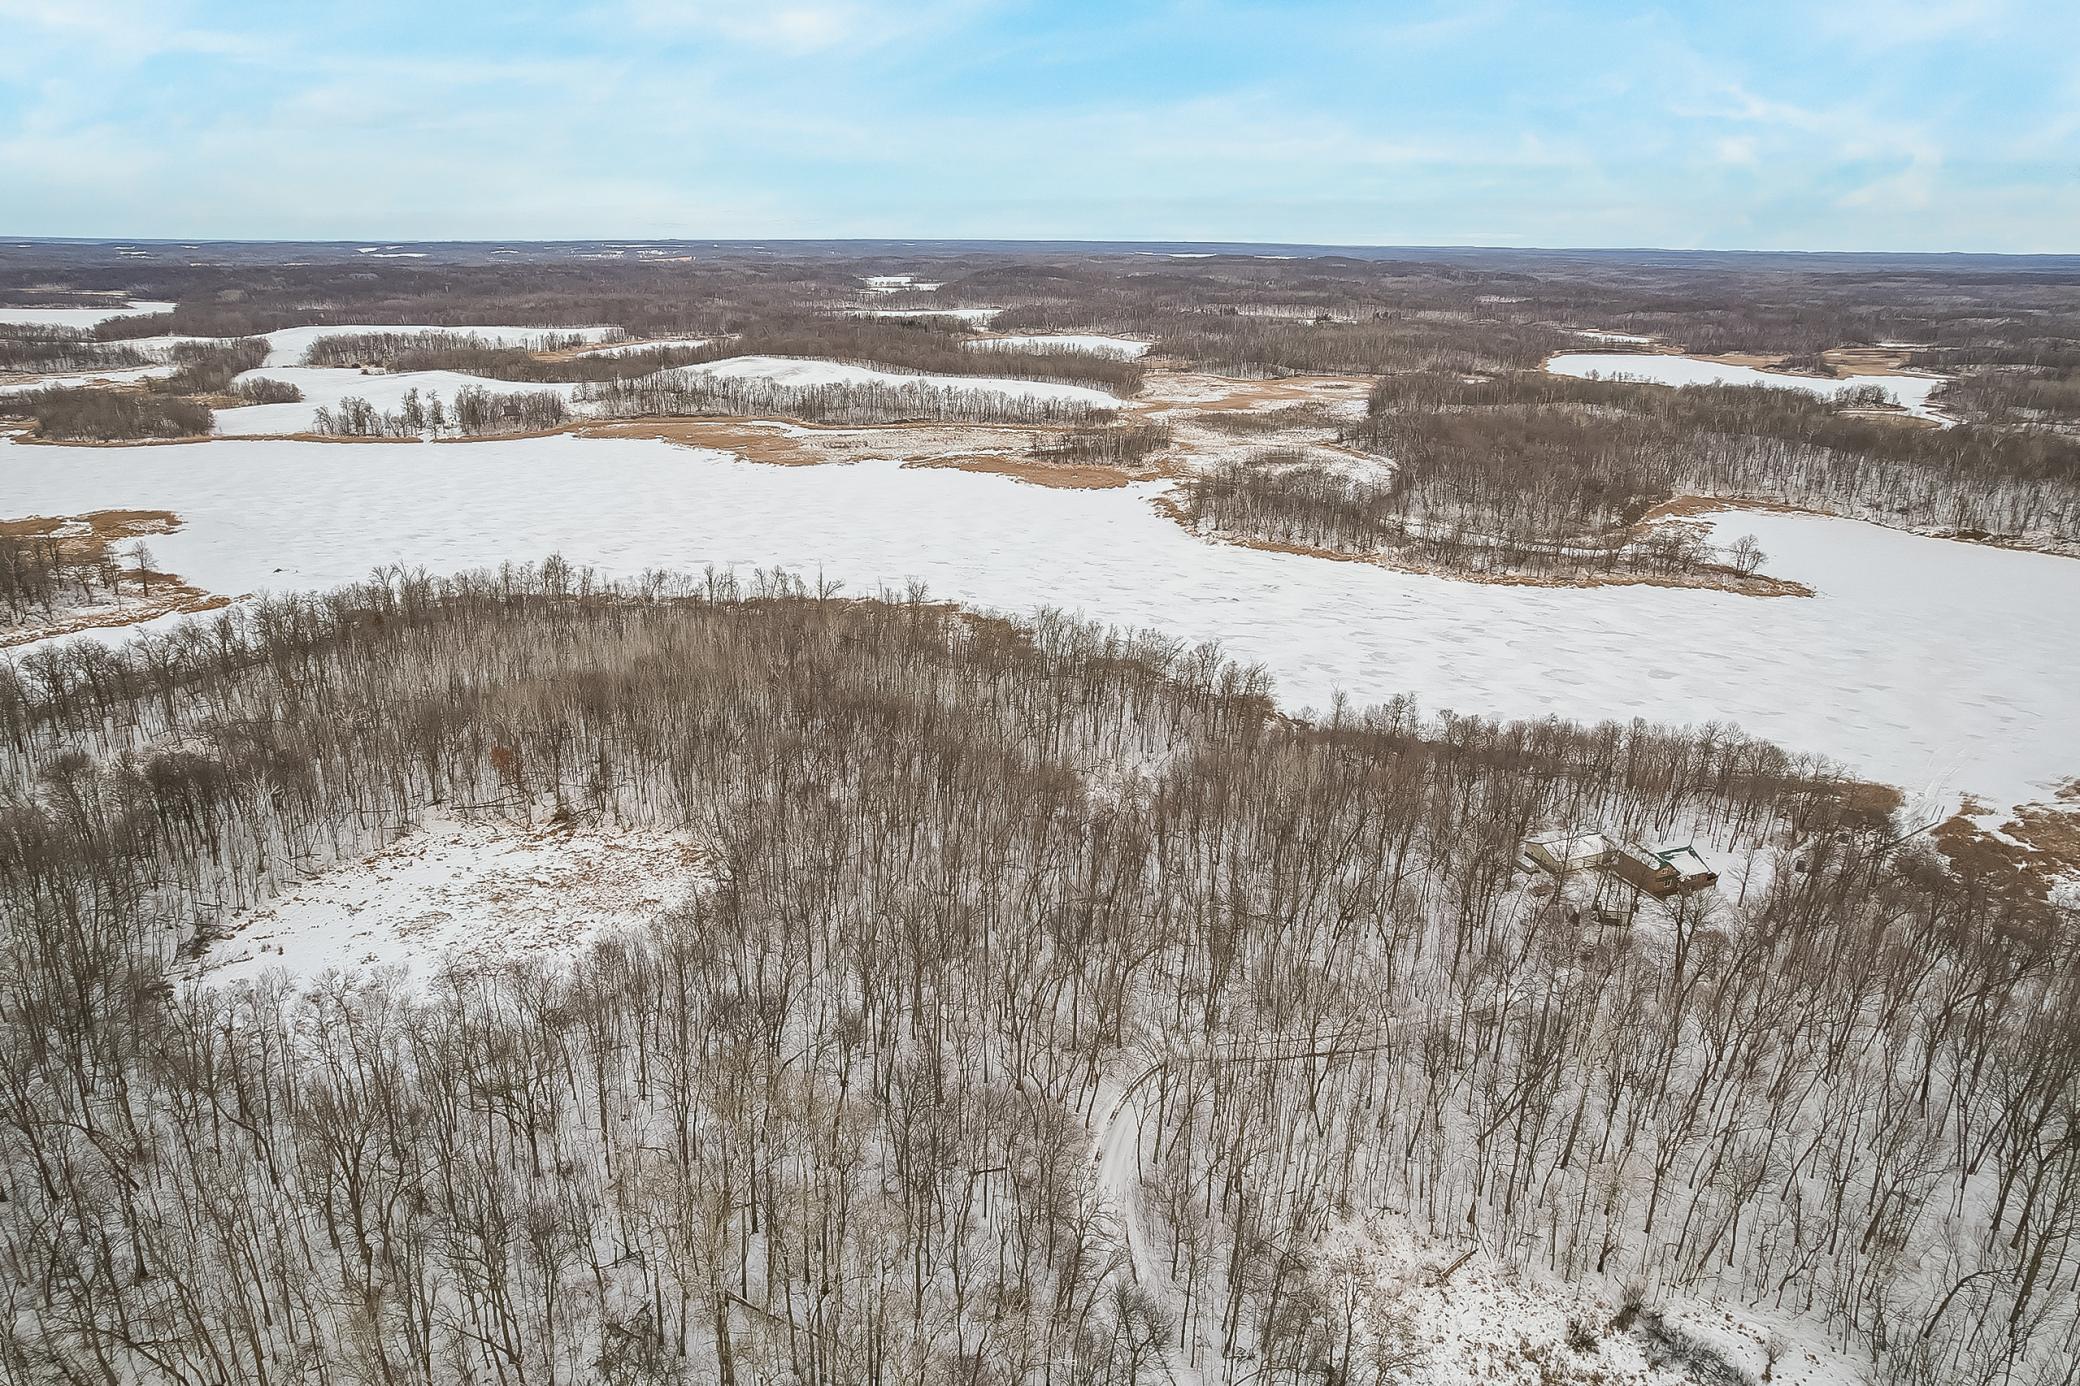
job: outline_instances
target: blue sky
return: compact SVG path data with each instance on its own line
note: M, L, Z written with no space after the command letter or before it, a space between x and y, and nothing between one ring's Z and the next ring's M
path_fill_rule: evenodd
M654 0L188 3L183 0L0 0L0 234L186 238L955 237L1254 240L1338 243L2080 252L2080 4L2014 0L1841 0L1837 3L1225 3L1220 0Z

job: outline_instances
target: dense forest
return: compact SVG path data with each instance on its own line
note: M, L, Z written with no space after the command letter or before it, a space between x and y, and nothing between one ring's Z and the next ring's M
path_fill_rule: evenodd
M858 1383L1405 1382L1426 1360L1393 1288L1322 1249L1383 1219L1525 1268L1626 1287L1623 1314L1571 1327L1541 1379L1593 1382L1584 1354L1604 1335L1645 1334L1703 1381L1743 1377L1658 1314L1669 1298L1715 1295L1811 1323L1885 1383L2069 1383L2080 1344L2075 920L2041 894L1949 865L1895 821L1887 796L1734 732L1428 718L1402 703L1300 722L1274 712L1264 678L1202 649L1045 616L1014 624L903 595L856 601L776 575L609 584L558 562L440 581L400 570L334 594L263 602L114 648L75 641L0 666L0 1379L11 1383ZM700 857L654 922L563 963L210 986L193 973L231 912L408 831L428 814L683 832ZM1586 922L1520 864L1521 839L1544 826L1596 821L1621 834L1697 836L1746 861L1743 887L1643 911L1628 928Z
M965 389L916 378L900 384L864 383L784 384L761 378L688 373L667 373L634 380L613 381L583 388L579 397L610 418L728 415L851 424L927 421L1081 424L1111 416L1112 409L1080 400L1018 394L987 386Z
M1341 440L1393 461L1382 475L1353 477L1276 454L1184 479L1180 508L1196 528L1355 553L1385 553L1449 571L1594 577L1626 572L1697 573L1722 565L1720 556L1683 550L1682 531L1639 527L1650 511L1684 496L1709 496L1793 506L1940 534L2080 553L2080 441L2045 429L1927 428L1855 413L1796 391L1721 386L1674 389L1649 384L1572 378L1528 371L1481 378L1426 371L1382 376L1371 392L1366 419L1340 431Z

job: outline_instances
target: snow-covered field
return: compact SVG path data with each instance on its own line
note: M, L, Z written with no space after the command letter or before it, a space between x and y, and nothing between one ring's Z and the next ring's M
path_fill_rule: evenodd
M208 590L230 594L329 587L392 561L452 570L552 553L626 577L653 568L781 566L843 580L854 593L919 579L937 596L1015 612L1049 604L1110 622L1223 643L1233 656L1268 666L1288 707L1324 707L1338 689L1365 703L1413 692L1427 708L1508 716L1730 723L1910 790L1970 791L2001 806L2038 798L2080 769L2080 691L2065 630L2080 602L2080 561L1920 537L1859 522L1793 514L1739 513L1713 518L1718 543L1753 532L1770 556L1764 570L1813 585L1818 597L1762 599L1709 590L1624 587L1581 589L1485 585L1203 542L1152 510L1160 482L1099 491L1037 488L990 476L869 461L850 466L766 467L658 442L555 437L457 445L218 442L133 449L0 445L0 488L11 514L77 514L101 508L161 507L182 515L185 528L153 542L161 566Z
M1584 352L1555 354L1545 366L1552 373L1580 378L1633 380L1677 386L1697 385L1763 386L1801 390L1827 399L1864 386L1879 386L1897 406L1920 418L1942 419L1928 404L1929 395L1944 382L1941 377L1920 375L1854 376L1836 379L1797 375L1676 355L1645 353Z
M985 325L1004 309L998 307L962 307L956 308L906 309L846 309L850 316L899 319L912 318L942 317L962 320L977 325Z
M254 909L230 913L222 922L227 935L211 945L194 974L214 984L226 984L278 969L300 978L370 967L404 967L421 981L434 966L483 967L522 957L569 957L603 932L640 927L692 889L697 865L688 845L668 833L568 831L437 815L370 855L331 866Z
M897 387L920 383L947 390L988 392L1022 399L1048 400L1089 405L1100 408L1117 408L1121 400L1102 390L1058 382L989 377L923 375L808 358L765 356L745 356L675 369L684 372L736 379L759 379L790 387L826 385L874 385Z
M338 405L345 397L364 398L381 413L398 410L408 390L437 395L448 405L462 388L480 387L494 394L551 391L569 400L579 386L569 383L513 382L445 370L366 374L352 367L266 367L235 378L239 381L262 377L296 385L304 394L302 402L251 405L221 409L215 412L214 433L229 436L310 432L317 408Z
M25 393L55 388L71 388L90 385L108 385L128 383L172 374L176 367L169 363L135 367L119 368L102 371L40 376L30 379L0 385L0 396Z
M1645 345L1651 343L1653 339L1648 335L1596 329L1570 329L1571 334L1589 339L1613 343L1637 345Z
M125 303L111 303L106 306L75 308L0 307L0 324L85 329L115 318L171 311L176 305L170 302L152 301L132 301Z
M1138 358L1150 351L1151 343L1115 336L1064 333L1060 334L1033 334L997 336L970 340L965 345L976 348L998 348L1077 352L1131 359Z

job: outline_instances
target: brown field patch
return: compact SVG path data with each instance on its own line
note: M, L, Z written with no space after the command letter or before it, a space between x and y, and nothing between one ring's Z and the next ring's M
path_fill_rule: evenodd
M1830 348L1821 353L1822 357L1841 376L1881 376L1922 375L1927 373L1909 369L1907 365L1908 349L1867 346Z
M1187 405L1191 410L1211 412L1258 409L1265 406L1344 401L1363 401L1372 389L1372 376L1294 376L1255 380L1198 375L1150 376L1145 397L1129 402L1129 406L1149 413ZM1213 391L1208 397L1195 397L1194 387ZM1155 387L1169 383L1172 394L1157 393Z
M23 538L52 536L74 526L86 525L86 533L64 536L61 542L70 545L106 544L127 538L175 532L181 525L179 517L172 511L139 509L107 509L66 517L32 516L0 521L0 534Z
M2049 911L2051 892L2059 883L2080 877L2080 805L2061 793L2058 804L2037 803L2018 805L1996 835L1980 828L1971 818L1987 813L1987 805L1967 795L1958 813L1937 826L1932 835L1936 847L1962 882L2028 912Z

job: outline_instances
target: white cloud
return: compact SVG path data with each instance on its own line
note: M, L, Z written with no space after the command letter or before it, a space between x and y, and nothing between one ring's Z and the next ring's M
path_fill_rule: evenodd
M1752 167L1760 163L1760 148L1758 139L1751 135L1721 137L1714 143L1714 156L1719 163L1732 166Z
M763 4L753 0L627 0L628 20L638 28L655 33L697 35L794 56L846 49L862 49L909 41L958 26L982 7L973 0L917 0L909 5L882 0L777 0Z
M137 0L0 0L0 28L16 43L28 39L23 29L32 30L46 43L84 52L90 58L105 62L128 63L171 52L248 58L266 51L266 44L252 36L180 23L177 6Z
M1810 17L1820 33L1870 51L1956 41L1966 38L1994 39L2004 27L2009 7L2005 0L1917 0L1904 4L1891 0L1834 0L1814 8Z
M1916 211L1928 208L1934 202L1940 160L1932 156L1911 158L1906 167L1867 182L1845 193L1837 199L1837 205L1846 209L1893 212Z

